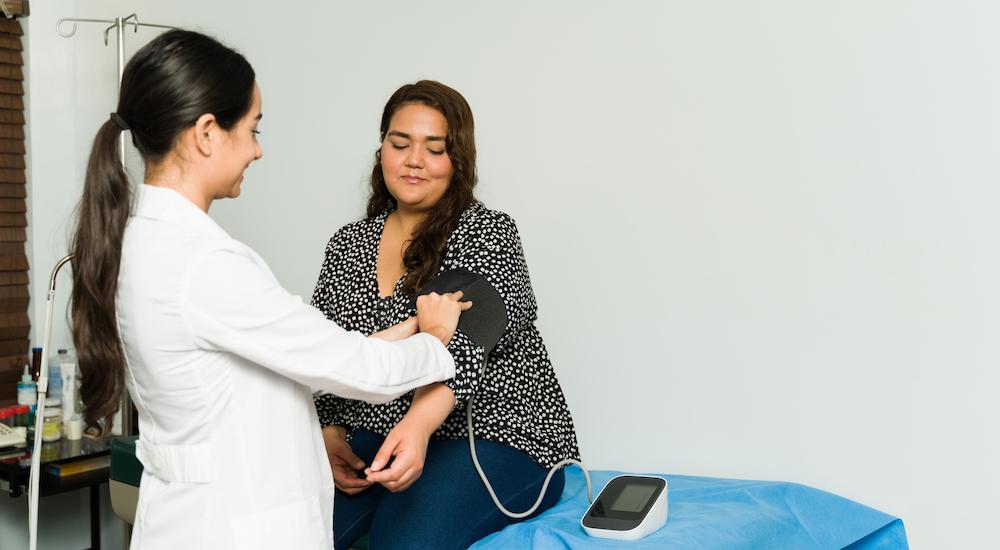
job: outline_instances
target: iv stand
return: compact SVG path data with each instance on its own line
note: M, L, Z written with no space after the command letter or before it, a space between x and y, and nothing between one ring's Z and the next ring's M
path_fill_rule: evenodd
M59 270L73 258L71 253L58 261L52 271L49 284L38 387L38 399L36 407L36 426L29 480L29 550L37 550L37 531L41 441L44 405L48 381L48 358L51 336L51 330L56 281ZM129 24L137 34L139 26L171 29L175 27L140 22L134 13L126 17L117 17L113 20L67 18L59 19L55 28L59 35L68 38L76 34L78 23L97 23L112 24L104 30L104 42L107 47L109 41L109 32L116 29L117 47L118 89L119 95L124 69L124 31ZM132 405L128 392L123 393L121 406L122 414L122 434L128 436L134 432L131 413ZM119 155L122 167L126 168L125 147L125 134L123 131L119 137ZM129 531L128 524L124 524L124 540L128 545ZM73 27L67 32L62 29L64 23L71 23Z
M117 50L118 88L119 94L124 68L124 35L125 27L132 24L134 33L138 33L139 26L169 29L175 28L169 26L139 22L137 15L134 13L126 17L118 17L113 20L67 18L58 19L56 30L59 35L68 38L75 35L80 22L93 23L110 23L111 25L104 30L104 42L107 47L109 40L109 33L112 29L116 29L117 43ZM125 136L123 131L119 138L119 153L123 168L125 164ZM63 23L72 23L71 29L67 32L62 29Z

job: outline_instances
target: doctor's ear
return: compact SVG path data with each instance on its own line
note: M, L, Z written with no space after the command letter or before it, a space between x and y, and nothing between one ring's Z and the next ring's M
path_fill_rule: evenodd
M213 138L217 138L220 128L214 114L207 113L200 116L196 122L193 129L194 133L193 138L197 148L204 156L211 156L213 145Z

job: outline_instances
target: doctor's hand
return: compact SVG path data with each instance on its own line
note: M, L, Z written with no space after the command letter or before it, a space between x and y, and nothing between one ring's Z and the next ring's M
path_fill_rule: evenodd
M365 469L368 482L378 482L391 492L401 492L410 487L422 475L430 434L422 423L404 417L389 433L375 457L370 468ZM385 466L393 456L392 464L386 469Z
M472 302L460 302L463 295L462 290L452 293L438 294L434 292L417 297L417 318L420 331L428 333L440 339L444 345L448 345L457 328L458 320L462 312L472 307Z
M371 334L370 337L382 339L388 341L396 341L404 339L417 333L418 331L418 323L416 317L411 317L406 320L381 331Z
M322 429L322 432L332 471L335 484L337 488L346 494L351 495L356 494L371 486L371 482L360 477L357 472L364 467L364 462L354 454L346 439L346 429L341 426L332 425Z

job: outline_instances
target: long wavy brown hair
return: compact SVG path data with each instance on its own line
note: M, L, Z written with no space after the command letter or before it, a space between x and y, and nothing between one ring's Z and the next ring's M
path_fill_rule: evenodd
M400 87L390 98L383 111L380 128L380 141L384 142L393 116L401 107L411 104L421 104L439 111L447 121L445 148L453 167L453 176L443 195L416 229L403 258L406 273L402 287L404 293L412 295L434 277L440 268L449 237L456 227L463 212L475 202L474 189L477 179L473 113L464 97L453 89L436 81L423 80ZM380 150L377 150L370 180L370 193L367 206L367 216L370 220L388 209L395 209L397 204L386 185L381 163Z
M219 126L228 131L250 110L255 76L252 68L243 56L207 36L190 31L172 30L161 35L136 52L125 68L115 115L100 127L93 142L81 200L77 208L77 225L71 242L73 277L71 300L71 330L81 373L81 395L86 425L106 430L110 425L110 419L118 409L125 383L126 364L117 324L116 295L125 226L130 214L133 193L119 155L117 143L124 126L130 129L133 142L148 166L157 163L172 150L180 133L194 124L204 113L214 113Z

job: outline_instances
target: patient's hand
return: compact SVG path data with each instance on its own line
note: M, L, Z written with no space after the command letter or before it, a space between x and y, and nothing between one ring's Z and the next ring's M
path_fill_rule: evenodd
M346 441L346 429L341 426L330 426L323 428L322 432L332 471L335 484L337 488L346 494L351 495L356 494L371 486L372 482L362 478L358 475L357 471L364 467L364 462L354 454L350 446Z
M423 424L404 417L389 433L372 462L372 466L365 470L368 482L378 482L391 492L400 492L409 488L422 475L429 439L431 434ZM395 457L388 469L383 469L392 457Z
M404 339L417 333L418 329L417 317L410 317L407 320L392 326L384 330L372 334L371 337L377 338L389 341L395 341Z

